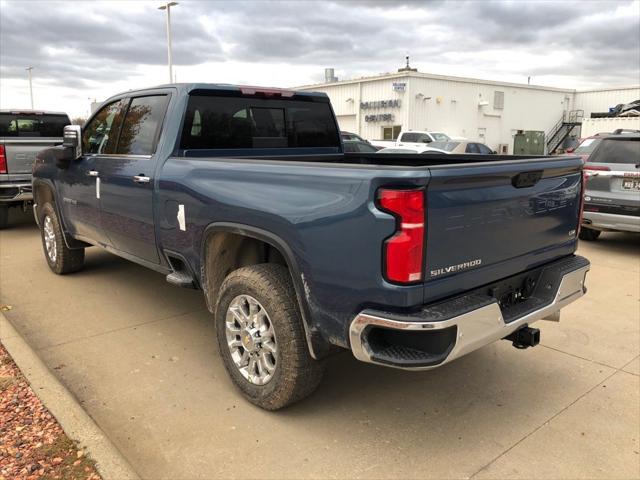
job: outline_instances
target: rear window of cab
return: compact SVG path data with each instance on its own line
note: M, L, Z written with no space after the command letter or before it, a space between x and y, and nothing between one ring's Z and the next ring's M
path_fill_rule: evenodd
M204 95L190 95L180 141L180 148L186 150L266 149L330 147L340 148L340 137L329 102L308 100Z
M0 137L63 137L63 131L65 126L71 123L67 115L51 114L21 113L0 113Z

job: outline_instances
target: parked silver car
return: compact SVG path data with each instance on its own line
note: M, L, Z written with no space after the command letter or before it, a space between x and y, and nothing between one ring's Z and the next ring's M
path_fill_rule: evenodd
M598 135L599 143L589 156L585 165L585 173L588 177L584 199L584 212L580 236L581 240L596 240L602 231L640 232L640 133L629 134L621 133L603 134Z

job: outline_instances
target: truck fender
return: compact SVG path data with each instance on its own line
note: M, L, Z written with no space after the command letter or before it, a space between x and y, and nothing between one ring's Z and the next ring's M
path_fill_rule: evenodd
M312 325L309 307L306 295L307 288L292 250L282 238L271 232L258 227L232 222L217 222L208 225L204 230L200 254L201 262L201 284L205 289L207 284L206 267L207 244L212 234L219 232L226 232L258 240L268 244L278 251L286 262L291 276L300 310L305 335L310 354L315 359L323 358L333 351L334 347L328 343Z
M63 233L63 238L66 245L69 249L78 249L87 247L87 244L72 237L66 226L66 221L61 212L57 190L56 190L52 181L48 179L34 179L32 180L34 200L34 217L39 227L40 223L40 218L38 218L38 211L37 207L41 205L41 199L37 198L39 188L46 188L50 192L53 202L53 206L55 210L62 227Z

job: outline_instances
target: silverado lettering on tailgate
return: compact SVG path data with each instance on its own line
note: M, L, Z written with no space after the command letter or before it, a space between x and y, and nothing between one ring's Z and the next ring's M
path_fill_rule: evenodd
M476 259L470 261L464 262L460 264L448 266L440 268L435 269L430 271L430 277L436 277L442 275L456 272L479 266L481 265L482 261L481 259Z

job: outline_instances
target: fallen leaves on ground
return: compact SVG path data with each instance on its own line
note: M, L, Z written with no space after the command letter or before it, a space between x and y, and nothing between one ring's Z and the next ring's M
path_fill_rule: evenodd
M0 480L34 480L39 479L100 480L93 461L85 455L84 451L68 438L51 413L44 407L2 345L0 345Z

